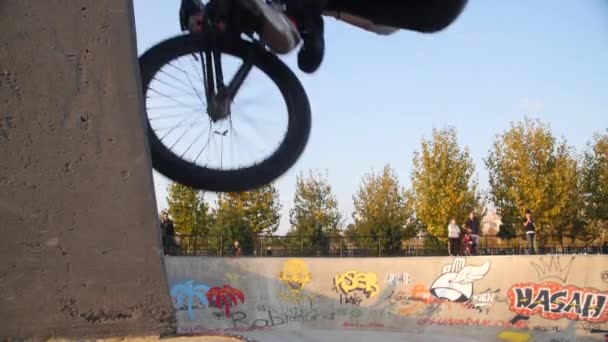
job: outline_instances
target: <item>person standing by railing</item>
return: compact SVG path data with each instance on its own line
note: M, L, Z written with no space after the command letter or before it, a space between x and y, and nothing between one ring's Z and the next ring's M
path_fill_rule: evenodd
M240 257L242 254L242 249L241 249L239 241L235 241L233 246L231 249L231 255L236 257Z
M525 212L524 229L526 234L528 245L528 250L529 254L535 254L535 247L534 243L535 237L535 227L534 222L532 218L532 213L530 209L527 209Z
M465 226L469 229L469 233L472 240L474 246L472 250L474 255L477 254L477 250L479 249L480 245L480 222L477 217L475 212L471 212L465 224Z
M163 245L164 254L169 255L174 252L175 240L175 231L174 224L167 211L165 209L161 215L161 233Z
M457 224L455 218L452 218L448 227L448 235L449 243L448 247L450 256L461 255L460 242L460 235L461 233L460 228Z

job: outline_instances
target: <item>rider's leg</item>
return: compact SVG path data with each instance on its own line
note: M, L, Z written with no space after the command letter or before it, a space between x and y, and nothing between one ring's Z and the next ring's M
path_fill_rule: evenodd
M298 55L298 64L301 70L309 73L313 72L318 68L322 61L324 53L323 20L319 13L328 12L345 13L370 20L377 26L369 29L380 34L391 34L393 30L384 26L393 27L429 33L442 30L456 19L466 4L467 0L287 0L288 15L297 21L304 43Z
M445 28L453 22L459 15L466 4L468 0L328 0L327 11L343 12L369 19L377 25L387 26L427 33L431 33L439 31Z
M264 0L241 0L241 3L249 9L253 14L262 18L261 28L259 30L260 37L274 52L281 53L288 53L296 47L300 40L300 36L293 24L284 14L266 4Z
M325 45L324 40L324 23L321 14L327 6L327 0L287 0L287 15L294 19L300 32L303 42L303 44L298 54L298 66L303 72L311 73L317 70L323 58Z

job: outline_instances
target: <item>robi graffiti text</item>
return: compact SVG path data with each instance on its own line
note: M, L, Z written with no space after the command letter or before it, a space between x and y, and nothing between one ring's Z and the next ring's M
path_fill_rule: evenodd
M508 292L508 295L511 301L510 310L520 315L528 316L537 314L544 318L556 320L564 317L573 320L586 321L600 323L608 320L608 312L607 307L608 297L608 293L599 291L592 288L581 288L574 286L567 286L551 282L540 283L542 284L528 283L519 283L512 286Z

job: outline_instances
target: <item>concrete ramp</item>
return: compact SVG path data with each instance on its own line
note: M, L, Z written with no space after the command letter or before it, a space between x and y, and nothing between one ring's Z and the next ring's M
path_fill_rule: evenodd
M176 310L178 334L192 334L212 332L238 334L261 341L505 341L515 342L538 341L604 341L608 332L608 257L599 255L447 257L410 258L231 258L171 257L165 260L173 306Z
M105 336L156 335L169 328L173 317L164 272L150 161L144 127L144 119L137 61L132 3L126 0L39 1L29 0L0 0L0 340L5 341L11 338L30 338L37 340L53 337L74 339Z

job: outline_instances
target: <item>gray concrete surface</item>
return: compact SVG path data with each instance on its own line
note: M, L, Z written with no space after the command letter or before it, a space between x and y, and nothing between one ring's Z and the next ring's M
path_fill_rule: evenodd
M0 235L0 341L12 337L39 339L65 336L69 338L159 334L170 326L173 317L159 245L160 241L151 168L144 131L144 122L139 84L132 3L126 0L39 1L29 0L0 1Z
M540 341L604 341L608 332L608 257L601 255L568 255L556 256L535 256L421 257L393 258L231 258L169 257L165 260L171 296L176 313L178 334L217 332L233 333L262 342L287 341L502 341L517 342Z

